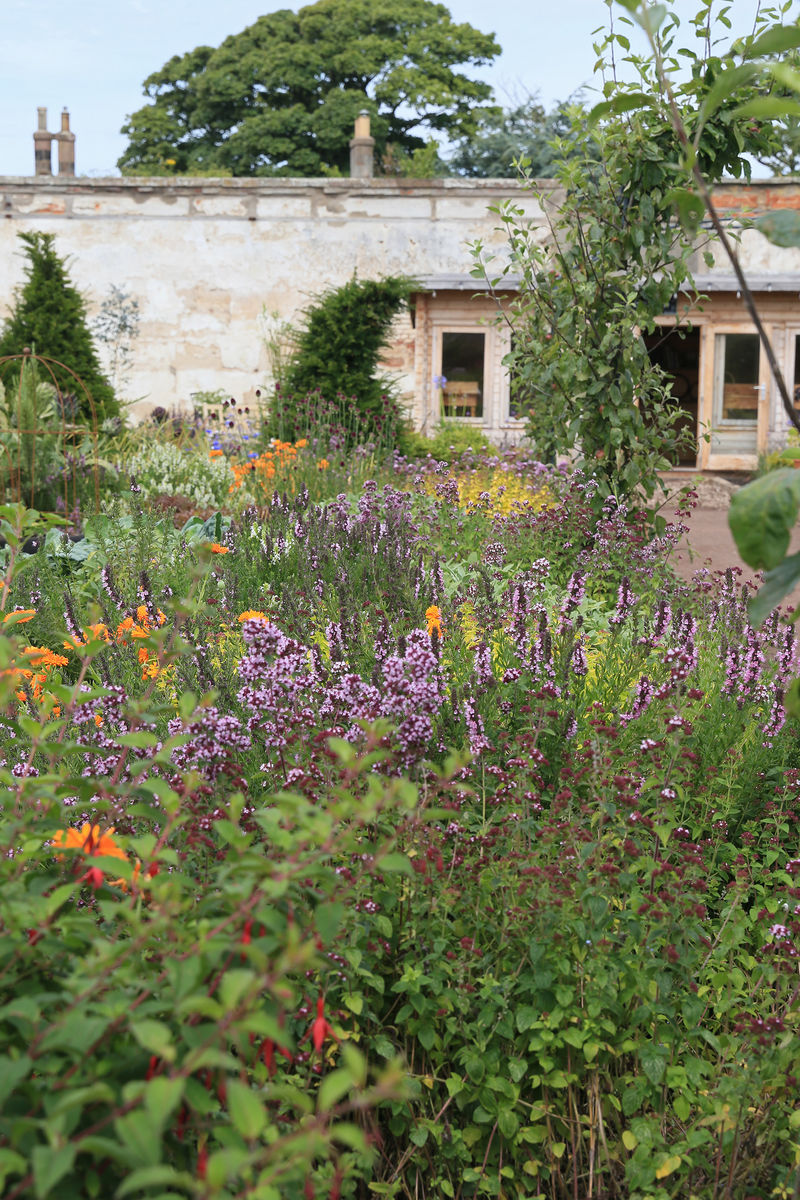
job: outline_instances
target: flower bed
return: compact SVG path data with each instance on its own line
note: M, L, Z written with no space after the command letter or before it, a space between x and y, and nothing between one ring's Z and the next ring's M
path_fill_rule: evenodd
M747 591L733 573L680 585L667 562L681 529L681 513L658 536L610 500L596 516L592 482L516 458L393 466L393 484L367 479L357 491L315 504L304 486L267 491L262 509L176 528L134 504L131 516L95 518L78 553L62 553L55 538L21 570L14 546L33 530L33 515L7 508L0 705L0 776L9 794L2 820L0 1162L4 1196L219 1196L630 1197L790 1195L796 1177L800 753L782 698L797 669L794 627L774 614L757 630L747 622ZM307 447L262 463L290 473Z

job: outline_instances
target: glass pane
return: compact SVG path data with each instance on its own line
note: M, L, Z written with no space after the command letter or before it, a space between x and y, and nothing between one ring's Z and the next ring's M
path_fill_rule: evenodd
M759 397L759 339L757 334L716 334L717 365L722 374L718 377L717 390L718 412L722 420L741 421L757 421Z
M475 332L443 332L441 374L443 378L442 388L444 413L448 417L482 417L483 411L485 334Z

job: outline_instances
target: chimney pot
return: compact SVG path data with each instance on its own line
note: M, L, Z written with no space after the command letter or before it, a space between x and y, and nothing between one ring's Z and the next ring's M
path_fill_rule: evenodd
M355 128L354 130L355 138L366 138L370 137L370 113L366 110L361 110L358 114L355 120Z
M354 136L349 143L350 153L350 178L372 178L374 166L374 152L375 140L370 134L370 116L368 110L361 110L355 120Z
M75 176L75 135L70 131L68 110L65 106L61 115L61 132L55 136L58 142L58 175Z
M33 135L35 155L35 176L52 176L51 146L53 135L47 131L47 107L37 107L38 127Z

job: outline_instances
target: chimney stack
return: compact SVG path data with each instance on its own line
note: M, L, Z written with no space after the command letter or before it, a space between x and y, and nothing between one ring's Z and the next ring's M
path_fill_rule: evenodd
M61 119L61 131L57 136L58 142L58 175L75 176L75 135L70 131L69 120L69 113L66 107L62 110Z
M70 130L68 109L64 108L61 115L61 130L57 133L50 133L47 129L47 107L39 107L37 111L38 117L38 129L34 132L35 158L35 176L52 176L52 141L58 142L58 175L75 176L75 135Z
M35 158L35 176L52 176L51 146L52 136L47 130L47 107L39 107L37 111L38 117L38 129L34 132Z
M355 120L354 138L349 142L350 154L350 178L365 179L373 177L375 139L370 136L370 116L368 110L361 110Z

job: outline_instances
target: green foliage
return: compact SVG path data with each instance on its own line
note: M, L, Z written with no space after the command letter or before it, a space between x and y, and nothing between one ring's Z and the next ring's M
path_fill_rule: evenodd
M553 144L556 139L562 139L560 154L565 151L564 141L577 111L568 104L561 103L548 113L535 96L529 96L525 101L499 113L484 115L476 132L459 143L448 164L455 173L471 177L515 177L517 161L527 159L527 169L533 178L551 177L555 174L558 154Z
M419 433L408 433L400 438L399 449L410 458L423 458L430 455L438 461L453 462L462 456L465 451L488 452L492 445L481 429L456 421L443 421L429 438Z
M16 295L14 307L0 335L0 357L22 354L26 346L49 361L55 382L62 393L76 393L85 418L91 420L93 413L98 421L117 412L118 406L113 390L101 370L87 323L85 301L70 280L65 262L55 251L55 235L38 232L23 232L18 235L27 255L26 281ZM88 391L92 405L87 402L80 384Z
M656 489L659 472L675 461L680 445L675 423L680 410L670 402L665 373L651 362L640 331L651 331L670 298L687 280L691 240L675 240L672 203L667 197L675 176L646 129L608 126L590 133L575 123L556 171L563 189L553 211L553 198L540 191L527 168L521 177L549 215L550 241L544 247L528 225L520 206L510 201L498 210L512 252L501 273L521 276L520 295L510 305L513 344L507 359L512 379L512 398L527 420L527 430L542 460L575 451L580 465L599 479L598 503L610 494L630 494L640 488L650 497ZM483 268L492 276L491 263Z
M651 33L655 49L652 58L631 53L629 36L614 29L598 48L601 60L621 55L636 77L634 82L620 82L621 73L610 72L603 86L604 98L590 113L590 132L577 122L557 147L562 159L555 174L565 190L557 200L537 191L529 171L522 176L549 215L551 244L543 248L527 227L521 210L510 203L499 210L512 252L502 272L522 277L521 297L510 308L515 343L508 359L517 403L528 412L528 429L542 457L576 449L579 462L600 479L599 500L609 493L655 492L658 471L675 462L681 438L695 437L693 430L678 434L679 408L671 402L664 374L651 363L640 333L649 333L672 297L693 289L689 266L705 204L698 189L685 186L687 165L707 181L750 173L745 155L768 145L769 131L753 121L752 103L757 97L763 67L755 59L769 14L761 14L754 34L735 43L732 54L722 56L713 38L711 5L705 5L693 24L700 47L679 52L674 45L679 21L668 7L624 2L622 6Z
M394 277L372 281L354 279L329 291L308 309L303 330L297 335L296 348L284 372L283 388L275 393L268 421L268 434L292 441L306 433L303 411L311 394L316 392L325 404L335 404L339 396L356 411L364 427L361 432L368 437L386 423L394 426L397 422L396 409L391 399L391 382L376 375L380 350L385 346L393 320L407 303L413 284L409 279Z
M120 169L180 173L221 168L238 176L271 175L317 176L330 173L349 174L349 147L355 116L363 108L370 110L377 155L382 156L389 142L410 155L432 134L456 137L472 133L491 95L491 86L457 70L460 65L483 66L500 53L496 40L465 23L453 23L446 6L426 0L318 0L295 13L285 9L265 15L216 49L204 45L173 59L144 82L149 103L131 116L123 128L130 144L119 160Z

